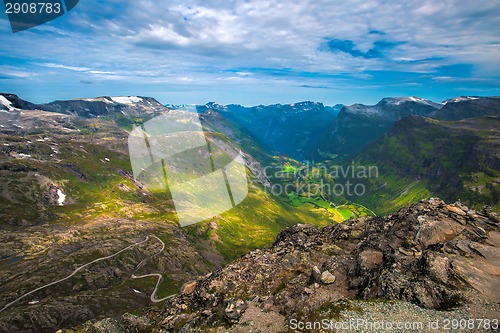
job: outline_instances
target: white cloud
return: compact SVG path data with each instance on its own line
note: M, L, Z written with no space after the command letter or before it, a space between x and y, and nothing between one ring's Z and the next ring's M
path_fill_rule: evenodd
M87 71L92 74L109 75L116 75L116 73L115 72L105 71L91 70Z
M350 84L335 75L368 82L375 77L365 72L387 70L448 76L450 73L435 73L443 65L470 64L474 70L473 75L479 79L486 77L499 77L500 39L496 26L500 26L500 3L496 0L483 0L480 4L463 0L384 1L362 0L335 1L327 0L178 0L164 1L142 0L131 1L111 0L104 2L89 0L81 3L63 20L18 34L1 33L0 44L13 46L0 52L18 58L32 59L32 63L49 68L66 70L80 81L88 76L94 81L146 84L208 85L212 83L228 82L246 85L278 84L338 87L339 84ZM378 50L384 57L354 57L347 52L332 52L324 45L330 39L352 41L355 49L365 55L375 48L378 42L394 43L392 47ZM335 78L309 77L306 73L319 73Z
M358 1L337 2L316 0L286 1L228 1L223 4L218 1L192 2L188 4L143 0L134 2L127 10L126 15L135 19L132 27L129 20L122 23L122 29L112 29L122 38L129 43L161 50L179 50L204 56L235 66L288 67L300 70L321 70L331 72L347 71L354 72L366 69L392 69L394 61L403 58L415 60L436 57L446 58L453 62L469 62L472 58L478 66L488 66L495 62L488 58L479 56L483 47L499 41L498 35L491 32L498 22L499 6L496 1L488 1L480 6L466 1L427 1L423 2L407 1L398 2ZM351 56L341 53L336 54L318 50L326 38L352 40L359 51L366 52L372 48L377 40L403 43L390 50L385 50L386 59L357 59L354 65ZM381 31L383 35L368 33L374 30ZM410 71L412 66L406 62L406 66ZM395 69L401 69L401 63Z
M32 77L36 75L36 73L28 71L26 71L23 69L18 67L12 66L0 66L0 73L11 77L20 78L27 78Z
M90 68L73 66L69 66L60 64L52 63L40 63L39 65L44 67L60 69L64 69L74 71L81 72L85 72L90 71Z

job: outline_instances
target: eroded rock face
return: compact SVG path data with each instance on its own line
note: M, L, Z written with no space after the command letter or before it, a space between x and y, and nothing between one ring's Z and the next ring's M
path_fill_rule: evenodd
M357 255L358 259L356 268L350 276L350 287L356 289L358 296L366 298L381 298L406 300L427 308L443 308L457 294L455 290L462 290L471 287L482 293L484 297L497 302L500 295L500 282L498 278L499 261L494 261L500 253L500 244L495 239L498 232L498 223L491 219L487 213L473 213L461 204L447 205L439 199L431 199L401 210L392 216L385 218L368 220L360 242L356 249L362 251ZM382 253L375 257L370 258L373 251ZM486 255L473 248L482 248ZM357 224L356 220L348 223ZM369 252L364 248L370 248Z
M48 186L43 196L46 202L51 205L57 205L58 203L59 198L58 191L59 188L56 186L52 184Z
M225 310L225 317L231 320L235 320L241 317L242 315L248 307L247 303L244 301L240 299L236 300L231 300L227 301L227 306Z
M307 225L297 225L281 232L270 248L252 252L204 278L198 280L190 293L182 293L166 302L162 310L151 310L148 318L157 324L158 329L189 331L196 328L210 326L218 327L235 323L241 326L244 317L246 324L250 320L244 312L248 309L259 309L270 318L296 318L315 311L329 302L352 298L403 300L428 308L442 309L459 300L469 302L478 295L486 301L500 302L500 225L497 214L487 210L475 212L459 203L447 205L439 199L433 198L407 207L388 217L360 218L320 229Z
M197 282L195 281L191 281L184 284L181 289L181 293L184 294L189 294L193 292L196 286Z

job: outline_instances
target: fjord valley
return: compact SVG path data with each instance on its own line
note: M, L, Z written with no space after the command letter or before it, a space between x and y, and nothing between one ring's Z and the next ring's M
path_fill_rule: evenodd
M178 108L198 113L208 144L231 156L241 150L248 180L248 195L237 207L203 222L180 228L171 193L151 188L133 176L127 143L131 130L177 107L163 105L149 96L101 97L35 104L12 94L0 94L0 269L0 331L53 332L58 329L94 332L207 330L211 325L244 331L262 308L268 323L352 311L367 305L350 300L379 298L412 303L430 309L454 307L455 303L468 304L478 293L477 311L487 316L496 309L498 278L498 211L500 207L500 97L461 97L438 103L415 97L385 98L375 105L327 106L317 102L252 106L210 104ZM355 170L376 166L377 172L367 176L349 172L332 174L332 170ZM345 188L346 183L362 185L363 193L331 192L335 188ZM389 267L394 264L408 274L400 281ZM378 289L374 280L389 276L388 284ZM470 266L469 259L485 260L482 267ZM414 289L402 292L403 286L419 280ZM270 329L274 332L285 331L284 325ZM426 264L425 273L413 268ZM174 295L160 303L151 301ZM452 237L445 232L446 227L453 230Z

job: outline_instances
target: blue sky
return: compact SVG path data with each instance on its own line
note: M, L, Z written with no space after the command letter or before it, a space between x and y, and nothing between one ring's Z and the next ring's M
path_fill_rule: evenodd
M214 101L222 104L235 103L246 105L289 103L306 100L320 101L328 105L360 103L373 104L386 96L418 96L438 101L461 95L500 95L500 2L496 0L474 1L453 0L391 1L349 0L345 1L301 0L268 1L264 0L246 0L162 1L142 0L128 1L110 0L106 1L82 0L71 12L55 20L36 28L13 34L5 13L0 14L0 91L16 93L23 98L36 102L106 95L134 95L153 96L163 103L198 104Z

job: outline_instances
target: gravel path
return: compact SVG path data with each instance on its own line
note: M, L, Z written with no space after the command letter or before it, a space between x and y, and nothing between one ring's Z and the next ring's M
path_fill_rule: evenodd
M352 310L341 312L340 317L336 322L338 326L342 322L350 325L343 328L339 326L335 327L335 332L358 332L362 333L377 332L432 332L436 333L447 332L499 332L500 310L500 305L493 303L484 303L468 304L450 311L440 311L428 309L424 309L410 303L397 301L391 302L380 302L351 301L352 305L357 308L357 312Z

